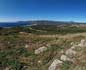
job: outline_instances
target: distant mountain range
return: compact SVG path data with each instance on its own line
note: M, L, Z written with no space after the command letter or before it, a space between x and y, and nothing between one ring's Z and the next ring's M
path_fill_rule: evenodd
M73 21L69 22L57 21L51 21L45 20L42 20L38 21L25 21L13 22L0 22L0 27L11 27L20 26L24 26L37 25L66 25L77 24L81 24L86 25L85 23L71 22Z

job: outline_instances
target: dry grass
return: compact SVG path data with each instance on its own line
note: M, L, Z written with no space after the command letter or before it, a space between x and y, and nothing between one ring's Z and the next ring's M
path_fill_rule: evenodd
M25 44L27 44L31 47L26 48L29 53L30 51L30 55L28 57L24 57L24 56L19 58L18 61L19 59L21 63L23 63L27 64L30 70L48 70L49 65L51 64L53 60L57 58L59 59L62 53L61 54L62 49L64 53L69 47L70 49L71 45L70 43L72 42L76 42L75 43L80 41L82 39L86 39L86 33L76 33L78 34L74 34L58 35L40 35L28 34L24 35L22 34L18 35L18 39L14 41L17 41L13 43L18 47L18 46L21 47L21 45L18 44L21 42L23 42L22 46L25 46ZM76 55L77 61L76 60L75 64L70 64L69 69L70 70L74 70L73 68L75 68L78 66L82 66L85 67L86 65L86 53L85 55L86 51L86 48L82 49L78 51L76 52L78 52L77 57ZM43 46L49 47L50 48L46 51L37 55L34 54L34 50L42 46ZM51 47L47 46L47 44L50 44ZM1 41L3 41L2 37L0 37ZM64 70L66 70L66 68L61 69ZM5 43L4 41L3 45ZM7 41L9 41L8 39ZM2 45L1 43L0 45ZM76 70L78 69L74 69ZM82 70L84 70L83 68ZM6 48L6 45L5 46ZM39 61L41 62L38 62Z

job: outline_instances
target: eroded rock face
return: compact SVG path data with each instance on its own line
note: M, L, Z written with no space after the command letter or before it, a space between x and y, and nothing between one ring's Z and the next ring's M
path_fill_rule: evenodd
M57 59L55 59L48 69L49 70L59 70L59 66L62 65L63 62Z
M43 52L47 50L47 47L43 46L44 47L41 47L35 50L35 54L38 54Z

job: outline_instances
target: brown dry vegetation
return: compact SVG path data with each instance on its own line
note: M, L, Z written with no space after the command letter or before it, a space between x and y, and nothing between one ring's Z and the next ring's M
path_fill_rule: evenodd
M9 70L48 70L48 68L54 59L60 59L60 57L64 52L72 46L70 43L72 42L76 43L81 42L79 41L83 39L86 40L86 34L85 32L83 33L66 34L64 35L60 34L50 35L40 35L29 33L23 32L25 33L19 33L15 35L0 35L0 70L6 70L6 68L9 68ZM76 50L78 53L76 57L76 61L74 63L68 62L64 62L64 63L61 68L61 70L86 70L86 47L84 48L79 50L78 47ZM49 48L45 51L39 54L35 54L34 51L39 48L43 46L47 47ZM26 49L25 45L29 45L28 46ZM63 50L63 53L62 52ZM80 67L82 68L79 68Z

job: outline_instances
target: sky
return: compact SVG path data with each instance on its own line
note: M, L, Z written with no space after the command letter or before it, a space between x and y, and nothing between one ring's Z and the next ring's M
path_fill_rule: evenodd
M0 22L11 22L20 21L35 20L48 20L63 21L71 21L82 22L86 22L86 0L0 0Z

